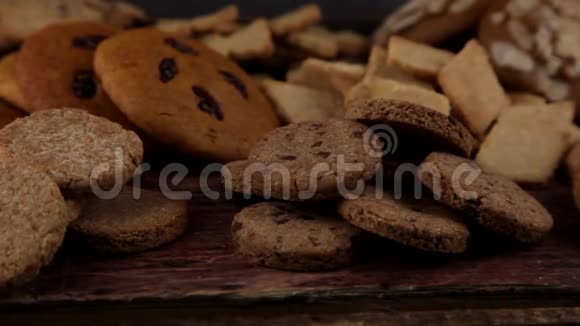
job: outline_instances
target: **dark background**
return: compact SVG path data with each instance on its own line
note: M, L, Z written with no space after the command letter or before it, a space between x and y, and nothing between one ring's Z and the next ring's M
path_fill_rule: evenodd
M391 10L401 4L405 0L330 0L308 1L284 0L240 0L236 1L228 0L207 0L203 1L185 0L133 0L131 1L145 8L149 14L155 17L190 17L207 13L229 4L237 4L241 11L242 18L252 18L258 16L262 16L271 17L277 15L306 3L316 2L320 4L323 10L323 15L326 21L335 22L348 21L352 23L367 23L378 22Z

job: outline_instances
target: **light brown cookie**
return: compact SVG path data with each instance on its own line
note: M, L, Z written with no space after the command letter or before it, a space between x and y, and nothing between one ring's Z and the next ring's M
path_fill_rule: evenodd
M43 110L66 107L82 108L93 114L105 117L113 121L128 125L127 119L112 102L101 86L94 73L93 61L96 48L102 41L120 31L113 26L99 23L68 23L48 26L27 38L18 54L16 64L17 82L25 101L24 109L31 113Z
M28 281L36 276L41 268L49 264L62 243L69 220L66 205L57 185L45 174L23 162L3 157L0 161L0 222L0 287Z
M84 1L72 0L5 0L0 3L0 48L3 49L14 46L32 34L52 24L86 21L108 23L120 27L127 27L146 20L147 16L141 8L123 1L91 0Z
M320 7L316 4L308 4L274 18L270 22L270 27L274 35L278 37L285 36L291 33L303 30L317 23L321 20L322 16Z
M467 31L471 28L476 26L480 18L484 15L486 8L494 1L486 0L410 0L393 13L389 15L375 34L374 38L376 45L386 45L390 36L395 35L400 35L404 37L421 43L436 44Z
M252 79L237 65L198 42L184 38L177 38L153 29L142 29L125 32L105 41L98 48L95 59L95 67L106 91L121 110L142 130L162 142L186 153L221 161L228 161L246 158L251 147L266 133L279 125L278 119L270 103Z
M439 73L454 57L453 53L445 50L434 48L430 46L412 41L401 37L393 36L389 40L387 59L389 65L399 68L410 73L414 76L418 78L430 80L436 80Z
M544 97L530 93L522 92L511 92L507 94L511 102L511 106L526 105L546 105L547 101Z
M393 128L397 133L397 137L412 143L409 139L414 139L423 146L418 146L417 151L421 148L430 152L436 149L442 149L465 156L470 157L478 146L478 142L460 122L449 116L428 108L407 102L393 101L381 98L352 102L347 108L346 117L369 124L385 124Z
M104 253L125 254L143 251L155 248L174 241L184 233L188 225L187 206L186 201L173 201L160 192L151 190L138 189L139 197L135 196L133 187L125 187L116 198L109 200L95 198L88 200L82 211L81 217L71 225L71 230L85 243L95 250Z
M4 102L0 101L0 129L4 127L19 118L25 117L25 113L22 112L12 106L11 105Z
M233 24L239 17L239 8L235 5L228 5L214 12L201 16L196 17L189 19L159 19L155 25L155 28L168 33L172 33L184 36L191 36L208 33L220 33L224 32L224 27L229 26L233 26Z
M245 209L234 217L231 229L235 245L238 253L248 258L254 263L274 268L297 271L314 271L331 270L350 265L353 261L358 238L365 236L363 231L345 222L338 217L323 213L311 211L295 204L274 202L258 203Z
M52 109L38 112L9 124L0 131L0 143L19 159L33 165L50 176L63 190L78 191L91 191L91 184L97 185L106 190L119 183L123 184L132 177L143 156L143 145L136 133L124 129L119 125L103 118L92 115L83 110L75 109Z
M294 124L274 130L261 139L252 150L247 161L230 163L225 166L224 176L231 176L230 184L234 191L286 200L297 201L317 200L337 197L353 190L375 175L381 160L382 142L364 126L354 121L332 119L323 121Z
M27 104L18 84L16 74L17 53L12 53L7 55L0 60L0 98L9 103L21 109L25 108Z
M553 227L553 219L551 215L539 202L513 182L505 178L482 171L480 167L472 161L443 153L431 153L420 168L419 176L422 182L435 193L440 195L441 202L466 214L483 227L489 230L509 237L524 243L532 243L537 242L544 238Z
M404 198L396 198L393 194L386 192L379 193L374 187L369 187L364 194L355 199L345 200L339 205L339 214L347 221L365 230L402 244L424 250L448 253L461 253L466 250L470 233L466 225L457 217L455 213L431 200L420 200Z
M364 77L366 68L364 65L342 61L329 61L313 58L305 59L297 68L291 70L287 73L286 80L290 83L309 87L330 92L334 94L338 97L343 98L346 93Z
M304 51L313 56L328 59L332 59L337 57L339 53L339 49L338 42L332 33L324 28L314 26L301 31L290 34L287 38L287 43L292 46Z

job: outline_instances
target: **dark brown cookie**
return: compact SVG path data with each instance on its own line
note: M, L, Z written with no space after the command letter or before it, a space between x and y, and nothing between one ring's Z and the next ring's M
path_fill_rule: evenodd
M236 191L280 199L296 201L317 200L338 197L362 184L374 176L381 163L382 142L364 126L354 121L332 119L323 121L294 124L274 130L268 134L253 148L247 161L235 162L225 165L224 177L231 176L231 188Z
M87 201L84 207L80 218L71 225L71 230L92 248L100 252L126 254L152 249L174 241L184 233L188 225L187 206L185 201L172 201L159 191L139 189L139 197L135 197L132 187L123 189L119 195L111 200L107 200L95 198Z
M108 118L113 121L127 125L127 120L111 101L96 78L93 66L93 61L95 50L102 41L118 32L116 28L112 26L98 23L69 23L49 26L34 34L25 41L17 57L16 71L18 84L26 103L25 109L31 113L43 110L67 107L82 108L93 114Z
M394 129L400 135L396 135L403 141L409 142L407 138L417 139L417 144L421 144L430 151L437 149L448 151L469 157L471 157L478 145L477 141L465 127L454 118L422 106L406 102L378 98L351 103L347 109L346 118L353 119L369 124L386 124Z
M41 268L49 264L62 242L70 219L67 207L57 185L52 181L50 177L23 162L14 160L3 156L0 161L0 287L29 280L37 275Z
M379 193L376 189L371 187L359 198L343 201L339 207L339 213L347 221L367 231L409 246L424 250L448 253L461 253L466 250L470 233L467 227L451 210L439 205L432 200L396 199L393 194L386 192Z
M357 237L365 236L363 231L345 222L338 217L327 216L323 214L312 212L294 204L286 203L266 202L251 206L243 210L235 216L232 226L233 239L240 254L251 259L255 263L269 267L288 270L305 271L313 271L330 270L346 266L352 263L355 241Z
M433 153L426 158L421 167L419 175L421 181L435 193L440 195L443 203L466 214L471 217L484 227L494 232L508 236L524 243L530 243L537 242L546 236L553 226L553 219L551 215L539 202L513 182L505 178L482 171L473 161L443 153Z
M122 111L141 129L163 143L174 146L183 152L221 161L229 161L247 158L249 151L259 138L280 124L270 103L252 79L237 65L199 42L186 38L175 37L153 29L139 29L120 34L107 40L100 45L95 56L95 68L107 92Z
M60 187L64 190L80 191L85 192L90 190L92 184L107 189L118 183L123 184L132 177L143 157L143 145L140 139L134 132L123 129L120 125L103 118L92 115L83 110L75 109L56 109L36 112L27 117L19 119L3 128L0 132L0 143L19 159L29 163L51 176Z

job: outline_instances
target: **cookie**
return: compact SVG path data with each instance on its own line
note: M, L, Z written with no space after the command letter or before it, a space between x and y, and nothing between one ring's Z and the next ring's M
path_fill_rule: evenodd
M332 59L337 57L339 53L339 48L337 40L334 38L333 34L323 28L315 27L311 27L304 30L290 34L287 38L287 43L292 46L304 51L311 55L322 58L328 59Z
M26 103L23 109L31 113L43 110L66 107L82 108L93 114L105 117L113 121L128 125L126 118L116 107L105 92L96 78L93 66L93 61L95 50L99 43L120 31L113 26L99 23L69 23L65 24L52 25L35 33L24 42L17 58L16 64L17 82Z
M237 252L257 264L279 269L297 271L317 271L332 270L350 265L355 258L353 254L358 244L358 239L365 236L363 231L343 221L337 216L309 210L295 204L275 202L266 202L253 205L236 214L232 223L231 230Z
M343 98L346 93L364 77L366 68L364 65L342 61L327 61L315 58L309 58L301 63L298 67L288 72L286 79L289 83L306 86L312 88L327 91L332 93L339 97Z
M0 220L0 287L20 283L34 278L39 272L41 268L49 264L64 238L69 219L66 205L57 185L45 174L23 162L3 157L0 161Z
M578 209L580 209L580 143L576 143L569 152L566 158L566 165L569 174L571 178L572 190L574 201Z
M521 105L512 107L501 114L498 120L482 144L476 159L477 163L488 171L508 178L518 183L539 185L546 184L550 181L564 154L570 145L571 131L573 127L574 105L569 103L568 105Z
M368 61L367 70L364 77L368 79L376 77L391 80L424 88L430 90L434 90L434 85L430 82L418 79L410 73L399 68L388 64L388 55L387 50L381 47L375 46L371 49Z
M482 20L479 30L479 37L482 43L487 49L502 81L512 89L540 94L551 101L559 101L567 99L580 100L580 39L579 35L580 25L580 2L573 0L552 1L548 0L520 1L513 0L497 1Z
M316 4L310 4L298 8L270 20L270 27L274 35L278 37L285 36L291 33L303 30L318 23L321 20L322 16L320 7Z
M25 114L12 106L10 104L0 101L0 129L11 123L17 119L25 116Z
M229 182L234 191L266 197L295 201L303 201L336 198L353 190L374 176L379 166L381 159L382 142L364 126L354 121L331 119L323 121L294 124L276 129L263 137L252 150L247 161L235 162L226 165L224 176L231 176Z
M536 95L531 93L521 92L511 92L507 94L511 102L511 106L526 105L546 105L547 101L544 97Z
M387 58L389 65L399 68L410 73L414 76L418 78L430 80L436 80L438 75L442 68L448 64L454 57L453 53L448 51L439 49L423 44L412 41L401 37L393 36L389 42Z
M219 34L214 34L200 39L204 44L223 55L241 61L255 59L262 59L272 57L275 51L275 47L269 27L265 19L257 19L247 25L241 28L234 33L228 36L223 36Z
M12 53L7 55L0 60L0 98L18 108L22 109L26 107L26 101L19 87L16 76L16 71L17 53Z
M393 13L388 16L380 27L375 33L374 40L377 45L386 45L391 35L399 35L420 43L437 44L462 33L476 26L486 9L492 1L488 0L410 0Z
M222 161L229 161L246 158L252 146L266 133L279 125L278 119L271 105L251 77L235 64L198 42L183 38L177 38L153 29L140 29L122 33L101 43L95 57L95 68L104 88L118 106L134 124L157 140L187 153Z
M108 23L120 27L127 27L148 19L145 13L141 8L123 1L93 0L86 1L70 0L9 0L0 2L0 50L14 46L33 34L51 24L85 21Z
M364 35L354 31L350 30L340 30L333 33L333 37L337 43L339 55L348 57L353 58L357 58L362 56L367 55L370 49L370 41L368 37Z
M393 194L386 192L379 194L374 187L370 187L364 194L357 198L344 200L339 206L338 210L340 215L348 222L365 230L402 244L423 250L447 253L463 253L467 248L470 232L466 225L457 217L455 213L431 200L420 200L404 198L395 198Z
M224 27L233 26L233 24L239 17L239 8L235 5L229 5L209 14L188 19L159 19L155 25L155 28L168 33L178 34L182 36L192 36L207 33L224 33Z
M498 80L485 49L475 40L470 40L463 50L452 59L442 69L437 78L441 87L453 104L457 118L478 138L482 140L491 125L502 111L507 109L510 105L509 99Z
M82 212L81 217L72 224L70 230L83 242L100 253L125 254L139 252L155 248L174 241L184 233L188 225L187 206L186 202L168 199L165 195L158 191L139 189L139 196L135 197L133 188L126 187L114 198L110 200L95 198L88 200Z
M85 192L90 190L92 185L97 185L102 189L108 189L119 183L123 184L131 178L142 160L143 154L143 145L136 133L124 129L119 125L103 118L92 115L83 110L75 109L56 109L36 112L27 117L19 119L0 130L0 143L19 159L33 165L50 176L64 190Z
M460 122L449 116L425 107L407 102L393 101L380 98L365 100L353 103L347 107L346 117L355 120L370 124L386 124L394 128L400 138L410 143L410 139L417 140L417 144L422 144L426 150L442 149L465 156L470 157L478 146L478 142Z
M539 202L513 182L505 178L482 171L480 167L472 161L444 153L431 153L421 167L419 175L421 181L435 193L440 195L441 202L464 213L483 227L489 230L517 240L523 243L532 243L537 242L544 238L553 227L553 219L551 215Z

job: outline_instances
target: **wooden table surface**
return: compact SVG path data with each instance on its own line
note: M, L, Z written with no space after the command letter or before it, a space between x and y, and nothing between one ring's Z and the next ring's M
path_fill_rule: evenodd
M470 321L475 322L498 321L515 323L580 321L580 215L574 207L568 187L564 182L554 182L548 189L532 191L550 210L556 218L555 229L548 239L536 247L526 248L476 234L469 252L459 256L434 255L415 251L387 242L377 244L367 261L346 269L324 273L293 273L253 266L234 254L229 229L233 214L249 203L239 200L209 200L201 193L197 177L187 178L178 188L190 190L195 194L189 205L191 225L186 235L175 243L157 250L124 257L97 257L68 240L52 265L34 282L24 287L0 292L0 310L3 320L23 321L40 316L51 320L72 321L86 320L86 315L99 306L99 318L90 321L98 324L104 320L153 321L161 317L163 322L173 320L178 324L205 321L209 324L230 323L254 324L267 320L271 324L294 322L365 320L371 324L388 321L410 324L441 321ZM209 185L216 188L220 182L214 179Z

